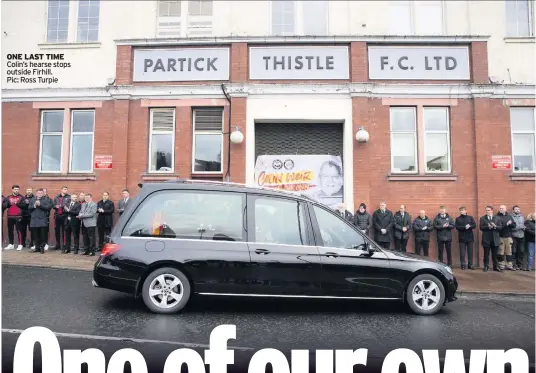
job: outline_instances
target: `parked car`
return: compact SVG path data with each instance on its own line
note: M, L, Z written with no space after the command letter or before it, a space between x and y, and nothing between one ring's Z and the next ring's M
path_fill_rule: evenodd
M404 302L418 315L433 315L448 302L456 300L457 282L451 269L443 263L428 260L419 256L382 249L368 237L329 208L304 197L282 191L226 183L185 181L144 184L138 196L120 218L94 267L93 286L129 293L141 298L150 310L157 313L174 313L183 309L193 294L206 295L260 297L366 299Z

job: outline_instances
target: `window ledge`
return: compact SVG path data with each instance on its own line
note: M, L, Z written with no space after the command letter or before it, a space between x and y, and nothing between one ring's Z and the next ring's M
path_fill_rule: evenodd
M535 43L536 39L535 37L504 37L505 44L506 43Z
M459 175L453 174L393 174L391 173L386 176L389 181L457 181Z
M178 179L179 175L175 173L146 173L141 176L142 180L145 181L167 181L173 179Z
M59 173L57 174L53 173L47 174L49 173L37 173L32 175L31 174L32 180L37 181L53 181L62 180L79 181L96 180L96 175L91 173L87 174L65 174Z
M536 175L533 173L511 173L509 176L512 181L535 181L536 179Z
M98 42L83 43L77 42L72 42L70 43L42 43L37 45L41 49L81 49L96 48L100 48L102 43Z
M214 173L208 172L195 172L190 176L197 178L218 178L223 177L223 172L212 172Z

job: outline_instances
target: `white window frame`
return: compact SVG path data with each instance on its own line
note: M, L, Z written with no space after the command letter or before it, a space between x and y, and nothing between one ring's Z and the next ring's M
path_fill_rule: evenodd
M212 15L204 16L190 15L189 10L190 0L181 0L180 2L181 16L160 16L159 12L160 0L156 0L156 15L155 36L158 38L167 38L176 37L173 32L176 31L181 37L185 38L189 36L189 31L195 32L196 24L201 23L205 23L205 26L210 27L211 34L214 26L213 22L216 2L212 0ZM178 23L181 25L168 28L159 26L161 21L172 23ZM160 32L167 32L165 31L171 32L171 35L164 35L160 36ZM203 36L201 35L192 35L195 36ZM203 30L203 27L199 28Z
M527 38L527 37L531 38L535 37L534 28L534 5L533 1L527 0L505 0L505 19L506 33L506 37L511 38ZM528 14L528 19L529 35L519 35L519 24L520 24L518 15L517 10L518 2L521 1L527 2ZM507 19L508 16L507 11L507 1L511 1L516 4L516 31L515 35L510 35L509 33Z
M101 23L100 14L101 16L101 8L102 4L101 0L89 0L89 1L97 3L98 1L99 5L99 10L98 19L99 23L97 27L97 40L79 40L78 37L78 33L80 25L79 23L79 19L80 1L76 1L76 33L75 37L76 43L98 43L101 35L100 31ZM87 17L88 21L92 17ZM89 32L89 27L88 29L88 34Z
M410 18L410 31L411 35L424 35L422 34L418 34L416 28L416 14L415 3L421 0L405 0L404 2L408 4L409 8ZM441 2L441 18L442 22L441 29L441 33L436 35L446 35L446 4L444 0L436 0ZM398 3L402 1L398 0L391 0L392 3L394 1Z
M389 109L390 148L391 168L391 174L419 174L419 169L418 146L418 134L417 136L418 126L417 107L411 106L391 106ZM407 171L395 170L394 165L394 157L392 147L394 143L393 138L393 134L412 134L413 134L414 143L415 171ZM392 131L392 117L391 113L393 109L412 109L414 116L414 129L412 132L408 131Z
M534 143L536 144L536 122L535 124L535 128L531 131L514 131L511 120L511 113L510 116L510 123L511 145L512 167L512 173L523 174L532 174L536 173L536 152L533 148L533 171L524 171L522 170L516 171L514 161L515 163L514 150L514 135L532 135L534 138ZM533 115L536 115L536 107L522 107L510 107L510 111L517 109L524 109L531 108L533 111Z
M171 107L167 108L161 107L163 108L150 108L149 113L149 135L148 158L148 174L171 174L175 172L175 158L176 136L176 108ZM152 145L152 138L153 134L171 134L173 141L172 153L171 162L171 171L166 171L152 170L151 167ZM172 131L153 131L153 113L159 111L170 111L171 109L173 112L173 127Z
M62 41L50 41L48 37L49 28L49 10L50 0L46 1L46 8L45 29L45 43L54 44L59 44L68 43L69 41L69 36L71 35L71 31L70 22L71 24L72 3L71 1L67 1L68 7L67 30L67 36L66 40Z
M197 110L203 110L203 108L194 108L192 118L193 122L192 141L192 174L210 174L219 175L224 172L224 130L225 126L224 117L224 108L221 109L222 113L222 127L221 131L203 130L196 130L195 126L196 122L195 118ZM220 135L222 139L221 144L221 153L222 157L221 164L221 171L195 171L196 136L197 134L204 135Z
M452 171L451 150L450 129L450 111L449 107L441 106L422 106L423 113L422 114L423 122L420 127L422 128L423 134L423 141L424 147L423 151L424 173L427 174L450 174ZM447 134L447 157L448 167L447 171L431 171L427 169L427 143L426 139L428 134ZM427 109L444 109L446 112L446 118L447 130L426 130L426 113Z
M80 174L93 173L94 169L94 151L95 137L96 115L96 111L93 109L76 109L71 111L70 135L69 144L69 173L76 174ZM76 171L72 169L73 151L73 138L77 135L92 135L91 148L91 163L90 169L86 170L80 170ZM74 133L74 112L93 112L93 132L78 132Z
M274 0L270 0L270 4L269 17L270 35L283 36L294 36L299 35L303 36L307 34L305 34L303 18L303 1L299 0L282 0L285 1L292 1L294 9L293 11L294 15L294 32L287 34L275 34L273 24L273 12ZM329 0L327 2L327 10L325 15L326 19L326 35L314 35L317 36L325 36L329 35L329 17L330 11Z
M38 172L45 174L59 174L62 172L63 148L63 144L64 130L63 126L65 125L65 121L63 118L62 128L62 132L48 132L45 134L43 134L44 114L48 112L61 112L64 119L65 109L58 109L56 110L42 110L41 113L40 134L39 157ZM47 171L42 169L42 163L43 141L43 136L60 136L61 138L60 161L60 170L56 171Z

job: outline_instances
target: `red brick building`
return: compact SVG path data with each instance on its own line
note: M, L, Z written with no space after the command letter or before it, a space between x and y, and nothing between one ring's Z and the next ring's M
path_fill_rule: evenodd
M371 37L367 38L292 38L264 40L212 39L201 44L164 44L158 41L134 40L117 42L116 73L114 82L100 89L45 89L19 95L14 91L4 94L2 106L2 187L4 196L15 182L25 187L47 187L53 196L66 184L71 192L85 191L98 195L107 190L116 201L125 186L136 194L137 184L173 178L224 180L243 183L253 183L255 158L272 148L290 154L338 149L343 158L345 201L348 208L354 210L364 201L372 212L383 199L394 212L403 203L414 218L422 208L433 218L442 203L455 218L461 204L475 217L483 215L485 205L520 205L524 214L535 210L535 180L534 123L535 94L532 86L491 84L488 75L488 55L485 37L421 39ZM227 133L236 127L245 135L242 144L230 144L230 170L227 161L229 143ZM510 156L511 168L493 168L495 156ZM315 135L314 125L335 125L327 135ZM209 155L215 146L219 149L218 159L203 163L203 152ZM368 142L356 142L356 134L361 127L370 135ZM303 138L303 144L278 145L289 136ZM97 168L95 162L111 161L111 168ZM482 250L476 242L475 259L482 257ZM458 249L453 244L453 258L458 263ZM431 256L437 256L432 237ZM407 250L414 251L411 239ZM222 90L229 94L230 105Z

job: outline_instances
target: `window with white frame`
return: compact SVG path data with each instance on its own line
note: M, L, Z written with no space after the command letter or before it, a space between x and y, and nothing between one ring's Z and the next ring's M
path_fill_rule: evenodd
M100 8L100 0L79 0L78 4L77 37L77 42L94 42L98 41Z
M64 111L62 110L41 111L40 151L39 156L39 172L45 173L52 172L56 173L61 172L62 160L62 151L64 123Z
M423 107L424 133L424 152L425 172L444 172L446 173L451 171L450 160L449 111L448 107Z
M534 37L534 27L533 23L534 13L534 2L531 0L505 0L506 22L506 32L508 37Z
M213 0L158 0L157 37L162 37L166 38L173 37L185 37L208 36L212 35L212 20L214 9Z
M175 109L171 108L150 109L150 125L149 148L149 172L156 173L174 172L175 142Z
M52 43L60 43L68 41L69 17L69 0L49 0L47 12L47 42Z
M273 0L271 3L271 26L273 35L328 35L328 20L329 2L326 0L301 1L285 0Z
M47 25L46 42L51 43L93 43L98 41L99 35L100 13L100 0L49 0L47 8Z
M69 172L93 172L94 135L95 121L95 110L72 110L71 124L70 159Z
M388 22L389 33L395 35L440 35L444 33L444 6L443 1L432 1L408 0L406 1L392 1L389 3Z
M223 108L200 108L193 111L193 126L194 130L193 149L193 172L204 173L219 173L223 172L222 162L223 144Z
M390 107L391 151L391 168L393 173L414 173L418 171L417 156L417 142L416 119L416 107Z
M535 137L535 107L512 107L510 110L510 119L512 135L512 144L513 166L514 172L527 172L531 173L535 172L536 166L536 160L535 148L536 144Z

